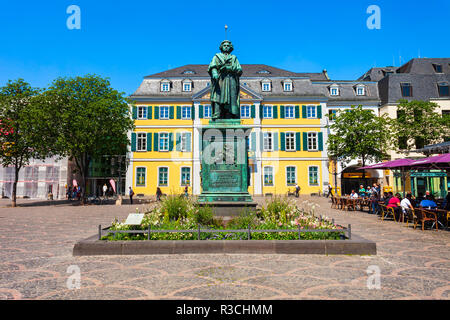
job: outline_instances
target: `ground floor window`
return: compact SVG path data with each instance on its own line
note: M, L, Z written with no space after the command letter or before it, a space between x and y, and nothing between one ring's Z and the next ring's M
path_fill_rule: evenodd
M312 186L318 186L319 184L319 168L316 166L312 166L314 167L309 167L309 185Z
M168 186L168 168L166 167L160 167L158 171L158 185L161 186Z
M181 170L181 186L190 186L190 180L191 168L187 167L182 167Z
M146 182L146 168L142 167L136 169L136 186L145 186Z
M273 186L273 167L264 167L264 186Z
M296 183L296 167L292 166L288 166L290 167L286 167L286 179L287 185L295 185Z

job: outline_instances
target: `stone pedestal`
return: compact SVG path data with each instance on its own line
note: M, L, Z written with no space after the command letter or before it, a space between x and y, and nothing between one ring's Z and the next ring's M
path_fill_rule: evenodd
M202 157L201 178L202 192L199 196L198 203L207 203L217 208L217 212L236 211L235 209L239 207L246 207L242 205L253 203L252 197L248 192L248 188L250 175L248 165L248 141L251 128L246 126L241 125L239 119L221 119L223 120L210 121L209 125L205 126L202 131Z

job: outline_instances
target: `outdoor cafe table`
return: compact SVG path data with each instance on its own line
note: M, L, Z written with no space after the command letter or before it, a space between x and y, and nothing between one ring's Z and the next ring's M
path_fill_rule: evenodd
M443 228L445 228L443 224L440 220L442 220L447 217L447 215L448 211L443 209L433 208L435 209L425 207L421 209L423 209L427 210L427 211L436 213L438 225L439 225ZM434 227L436 223L434 221L431 228L433 228Z

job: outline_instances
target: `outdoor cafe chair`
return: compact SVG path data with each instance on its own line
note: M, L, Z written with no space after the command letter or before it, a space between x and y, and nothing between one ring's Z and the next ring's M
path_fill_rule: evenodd
M417 208L415 209L416 217L414 225L414 229L416 229L418 223L421 223L422 227L422 231L424 231L425 223L430 221L435 223L436 227L436 231L438 231L438 222L437 224L438 219L437 214L428 210L426 210L422 208Z
M392 216L393 220L396 222L395 212L393 207L388 207L385 205L381 205L382 213L381 221L382 220L383 222L385 218L391 216Z
M410 226L409 225L409 222L412 222L414 225L414 223L417 218L415 213L415 209L414 208L410 208L405 210L407 211L404 213L403 214L403 218L406 219L406 227ZM405 222L404 220L403 222Z

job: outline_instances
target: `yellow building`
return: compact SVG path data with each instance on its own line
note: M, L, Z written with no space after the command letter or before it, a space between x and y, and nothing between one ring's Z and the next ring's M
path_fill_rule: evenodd
M244 65L240 81L241 123L252 128L248 139L249 147L250 186L249 193L253 195L276 194L286 194L294 191L296 183L300 186L302 194L320 193L327 189L330 177L325 143L327 136L326 104L328 99L324 93L324 86L320 81L329 81L326 71L319 73L296 73L264 65ZM188 65L145 77L141 85L131 97L134 103L131 111L135 122L135 130L130 132L131 148L130 157L131 161L127 176L127 190L130 185L136 194L154 195L158 186L166 194L181 194L187 185L189 192L196 195L201 193L200 173L201 169L201 136L202 128L209 123L211 115L210 98L210 77L207 72L208 65Z

